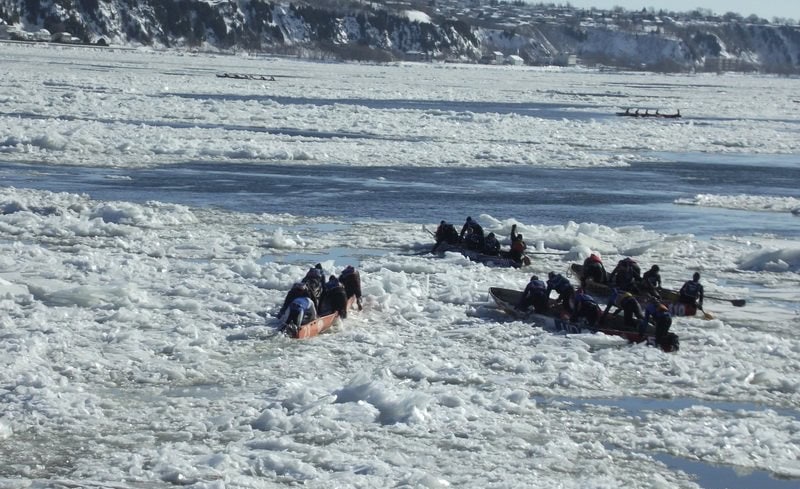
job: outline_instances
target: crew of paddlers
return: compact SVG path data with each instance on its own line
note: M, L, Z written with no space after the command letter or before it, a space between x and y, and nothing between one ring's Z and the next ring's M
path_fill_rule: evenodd
M652 265L650 269L643 274L637 262L629 257L624 258L618 262L611 273L607 273L599 255L593 253L584 260L580 279L581 287L585 287L588 279L598 284L604 284L614 289L634 295L649 295L659 300L662 289L662 283L659 265ZM700 272L695 272L691 280L685 282L679 291L678 302L692 305L701 310L703 306L704 290L700 280Z
M521 234L516 233L516 224L512 226L510 237L510 248L506 250L501 250L501 244L493 232L485 234L482 226L469 215L458 233L454 225L442 220L434 233L435 243L431 250L432 254L441 249L443 244L461 248L489 257L502 257L508 259L518 267L526 263L525 251L527 247Z
M637 262L629 257L621 259L609 274L606 270L599 254L591 253L581 265L573 264L570 269L579 275L580 284L576 287L562 274L550 270L545 281L533 274L522 293L504 289L491 289L494 295L506 290L505 297L515 297L511 301L500 299L506 309L526 314L526 310L544 316L556 317L561 321L584 325L591 330L609 332L603 326L609 315L624 317L610 321L618 327L638 335L633 341L641 341L655 329L655 343L668 351L677 351L677 336L669 332L675 304L683 305L677 315L694 315L696 310L702 311L704 295L699 272L694 273L691 280L685 282L679 292L663 289L659 265L653 265L643 275ZM348 301L357 303L359 310L363 308L360 275L354 267L348 266L338 275L330 275L327 279L321 264L317 263L288 292L278 314L284 324L294 329L316 320L320 313L324 315L335 313L344 319L347 315ZM525 253L527 246L515 223L511 228L509 249L504 251L494 233L485 234L482 226L470 216L458 232L454 225L442 220L433 235L436 241L430 252L434 253L446 246L492 257L506 256L515 266L531 264ZM597 292L606 297L604 309L586 289ZM744 306L744 300L732 300L733 305ZM662 299L662 293L667 294L668 299ZM551 300L553 291L558 296Z
M619 116L638 117L668 118L682 118L679 108L675 113L669 114L662 114L658 108L652 113L648 108L642 111L638 108L634 110L630 108L626 108L624 112L618 112L615 114Z
M363 308L360 276L358 271L352 266L347 266L338 276L332 275L326 280L324 271L321 264L317 263L314 267L310 268L300 282L295 283L286 295L284 302L278 313L282 323L294 325L297 327L315 320L320 313L324 315L332 312L337 312L341 318L347 318L347 302L349 297L355 296L359 311Z
M588 329L602 328L609 314L623 314L625 328L644 334L649 324L655 325L655 339L657 344L662 344L668 333L672 323L670 309L660 298L661 282L658 265L654 265L643 277L639 276L639 266L632 258L621 259L612 273L607 275L598 254L592 254L584 262L581 284L576 289L569 280L561 274L550 271L546 283L536 275L532 275L516 306L519 311L531 310L538 314L546 315L549 308L558 305L560 313L568 316L570 321L584 323ZM702 309L703 287L700 283L700 274L695 272L692 278L681 287L678 302ZM610 294L602 310L597 300L585 291L587 280L610 286ZM558 295L555 303L550 300L553 290ZM644 311L639 300L645 300Z

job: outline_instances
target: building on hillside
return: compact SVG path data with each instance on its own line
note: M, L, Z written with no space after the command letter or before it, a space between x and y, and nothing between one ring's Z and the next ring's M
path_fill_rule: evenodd
M431 56L427 53L420 51L413 50L411 51L405 51L404 56L405 60L410 61L431 61Z
M569 67L577 65L577 56L574 54L562 53L555 56L552 61L554 65L561 66Z
M79 43L81 39L73 37L70 33L66 32L53 33L50 39L52 42L63 43Z
M49 30L42 28L37 31L37 32L33 34L33 39L37 41L41 41L45 42L51 40L51 34Z
M510 55L505 57L504 63L510 65L524 65L524 61L522 57L518 55Z
M711 72L743 72L755 70L755 67L750 63L737 58L711 57L706 57L704 61L704 70Z

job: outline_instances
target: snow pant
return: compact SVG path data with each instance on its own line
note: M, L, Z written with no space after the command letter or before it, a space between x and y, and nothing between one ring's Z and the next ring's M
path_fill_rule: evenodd
M671 326L672 320L670 316L664 315L665 316L655 318L656 332L656 342L660 344L665 339L668 332Z
M585 318L588 326L593 327L595 326L598 320L600 315L600 311L597 305L593 303L587 302L582 302L575 313L574 318L575 319Z
M634 330L638 330L637 322L634 318L641 320L643 316L639 303L632 297L628 297L621 303L624 316L624 325Z
M571 312L572 309L570 304L574 293L574 289L570 286L561 291L558 298L564 311Z

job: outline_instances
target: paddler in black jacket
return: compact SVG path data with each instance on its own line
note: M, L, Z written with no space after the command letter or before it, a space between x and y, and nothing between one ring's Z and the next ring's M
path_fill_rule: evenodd
M347 297L355 296L359 310L363 310L361 283L359 272L352 266L348 265L341 273L338 279L344 285Z
M684 283L679 292L680 296L678 301L684 304L689 304L693 305L702 311L704 291L702 284L700 284L700 272L695 272L691 280Z
M454 225L442 220L436 230L434 237L436 242L431 251L432 254L437 250L441 243L456 244L459 242L459 236L455 229Z
M331 275L323 287L322 314L337 312L343 318L347 318L347 296L345 287L341 283L334 275Z

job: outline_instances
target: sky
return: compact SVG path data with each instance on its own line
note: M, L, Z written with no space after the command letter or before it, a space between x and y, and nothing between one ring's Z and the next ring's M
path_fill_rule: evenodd
M800 19L800 3L796 0L772 0L768 2L754 2L750 0L569 0L570 4L577 7L593 7L609 9L619 6L629 10L638 10L645 8L663 9L674 11L690 11L700 8L708 9L716 13L723 14L730 11L739 13L746 17L752 14L768 19L775 17L789 18L795 20Z

